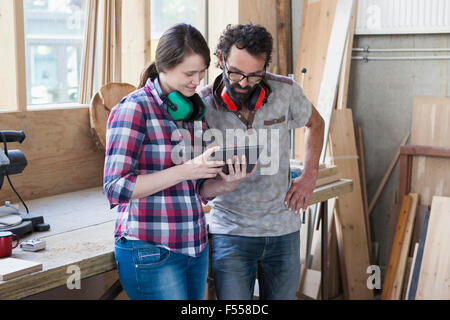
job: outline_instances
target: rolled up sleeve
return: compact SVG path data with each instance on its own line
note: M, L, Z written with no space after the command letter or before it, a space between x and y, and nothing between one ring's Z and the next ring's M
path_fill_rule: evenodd
M103 186L104 192L112 208L120 204L129 202L131 198L137 177L138 167L138 162L141 148L145 135L145 126L146 122L140 105L132 102L128 102L124 100L112 110L108 119L107 128L106 148L104 172L104 182Z

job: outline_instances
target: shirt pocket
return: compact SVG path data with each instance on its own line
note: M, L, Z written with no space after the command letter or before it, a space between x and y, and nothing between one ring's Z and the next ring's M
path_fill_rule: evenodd
M286 116L283 115L282 117L273 119L265 120L264 121L264 126L270 126L282 123L286 121Z

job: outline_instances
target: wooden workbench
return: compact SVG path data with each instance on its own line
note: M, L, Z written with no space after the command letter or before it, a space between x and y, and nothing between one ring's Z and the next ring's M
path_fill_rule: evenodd
M80 268L82 279L107 272L116 268L114 257L114 241L113 234L116 215L115 209L111 210L101 188L94 188L30 201L26 202L31 213L44 216L45 222L51 225L50 231L44 232L34 232L24 239L39 237L46 240L46 249L38 252L27 252L18 248L14 249L11 257L43 263L43 270L6 281L0 281L0 299L19 299L65 285L71 274L67 272L70 266L75 265ZM351 180L342 180L317 188L311 198L310 204L321 202L352 190L353 185Z
M110 210L106 198L102 193L101 188L95 188L34 200L26 202L31 214L44 216L45 222L50 224L51 228L48 232L34 232L23 239L39 237L46 240L46 249L38 252L28 252L18 248L14 249L11 257L43 263L43 270L7 281L0 281L0 299L18 299L48 290L66 284L67 280L71 274L67 272L69 266L74 265L79 266L81 273L81 279L106 272L115 269L113 232L116 214L114 210Z

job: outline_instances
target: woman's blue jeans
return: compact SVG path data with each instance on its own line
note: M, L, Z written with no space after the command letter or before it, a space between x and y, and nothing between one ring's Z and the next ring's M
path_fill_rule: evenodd
M123 237L115 243L115 259L121 284L130 299L135 300L199 300L204 299L208 269L208 247L197 257L192 257L185 255L172 252L164 248L160 247L138 240L129 240Z
M260 299L265 300L286 300L295 299L298 284L300 267L300 244L299 231L282 236L266 237L250 237L215 234L211 234L212 260L212 271L218 299L231 300L252 300L256 277L258 276Z

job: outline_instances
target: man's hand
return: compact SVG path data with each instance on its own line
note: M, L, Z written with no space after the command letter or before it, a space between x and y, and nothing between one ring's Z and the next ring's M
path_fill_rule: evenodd
M290 211L294 211L295 213L299 213L300 209L306 210L309 204L309 200L315 187L316 181L318 174L318 169L314 169L307 172L306 171L299 177L293 180L293 182L289 190L286 195L284 202L286 206Z

